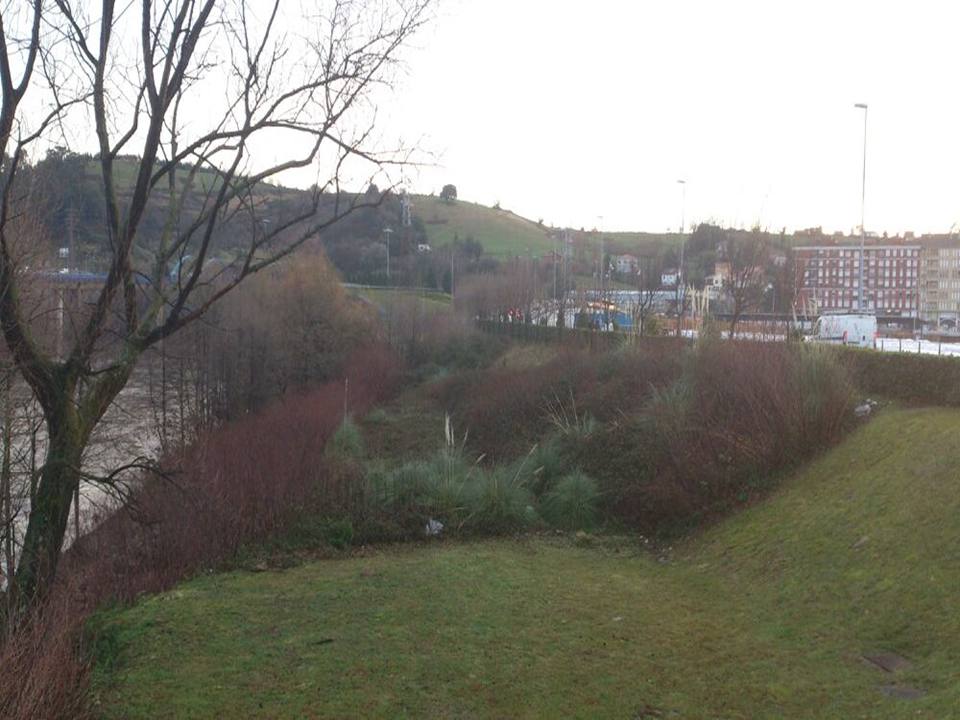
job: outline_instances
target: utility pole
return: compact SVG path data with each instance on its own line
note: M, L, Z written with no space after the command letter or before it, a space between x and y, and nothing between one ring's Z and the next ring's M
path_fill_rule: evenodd
M607 318L607 311L605 299L605 282L604 278L605 272L605 245L603 231L603 223L604 217L601 215L597 215L597 227L600 238L600 244L598 269L599 273L599 290L597 300L601 309L601 317L602 329L606 330Z
M604 252L603 219L603 215L598 215L598 230L600 237L600 247L599 276L599 289L601 298L603 297L604 289Z
M858 312L863 312L864 308L864 273L865 251L865 189L866 167L867 129L868 105L864 103L858 103L853 107L864 110L863 154L862 175L861 212L860 236L859 271L858 283L859 281L858 296Z
M387 226L383 231L386 250L386 272L388 284L389 285L391 275L390 270L390 241L393 230Z
M557 291L558 281L557 274L558 250L559 246L558 237L555 235L555 242L553 262L553 296L556 301L557 297Z

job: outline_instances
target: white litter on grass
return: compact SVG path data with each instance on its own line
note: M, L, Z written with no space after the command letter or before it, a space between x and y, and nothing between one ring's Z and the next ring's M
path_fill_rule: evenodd
M439 536L445 527L441 521L432 518L427 521L425 528L425 534L428 536Z

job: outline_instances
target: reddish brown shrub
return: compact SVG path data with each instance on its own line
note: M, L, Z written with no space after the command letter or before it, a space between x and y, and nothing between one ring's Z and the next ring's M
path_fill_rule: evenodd
M601 482L612 512L631 524L648 531L691 524L768 485L771 476L839 440L852 419L852 389L845 372L819 349L768 343L716 342L699 347L688 356L684 371L676 383L657 393L641 414L592 436L578 448L577 462Z
M596 380L584 388L577 400L578 407L601 421L609 421L634 412L644 405L655 390L666 387L676 380L681 372L682 346L672 343L649 342L643 341L636 345L626 347L618 351L594 357L593 367L596 373Z
M84 718L89 716L85 693L88 684L89 664L78 650L83 624L90 610L60 594L49 601L43 611L23 623L0 644L0 663L7 674L6 681L0 687L0 716L8 720L38 720L66 718Z
M566 351L550 362L533 367L517 368L498 368L460 374L439 385L435 393L445 408L451 411L457 431L467 433L469 444L492 460L503 461L525 452L545 434L550 427L547 411L547 404L567 400L572 392L575 397L594 381L595 369L589 356L582 352Z
M506 460L526 452L552 428L549 412L561 406L568 415L589 416L601 421L610 421L639 409L649 398L654 389L666 386L680 374L680 359L675 346L642 344L601 355L571 348L560 347L556 358L541 365L519 368L497 368L455 375L439 385L435 393L441 404L453 414L458 430L467 432L471 446L491 459Z
M354 356L346 380L329 383L302 394L288 396L265 409L212 431L178 457L167 459L182 470L170 481L148 476L133 494L131 505L137 513L115 512L72 548L63 559L57 584L47 604L15 631L0 648L0 658L11 682L0 684L0 716L9 718L40 718L81 717L87 658L77 652L84 621L95 608L107 602L132 600L142 594L165 590L192 574L230 559L243 546L282 531L305 509L318 510L343 499L344 488L337 484L327 487L322 469L325 444L343 419L345 405L350 412L362 413L394 388L400 372L393 354L379 345Z

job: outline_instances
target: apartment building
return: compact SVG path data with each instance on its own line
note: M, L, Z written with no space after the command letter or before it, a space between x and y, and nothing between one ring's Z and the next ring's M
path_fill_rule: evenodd
M919 317L921 304L920 293L922 249L920 245L867 245L864 251L863 277L864 281L863 308L858 307L860 267L860 249L857 244L801 246L795 248L799 301L802 309L809 314L848 312L861 310L874 313L882 317Z
M956 325L960 319L960 247L926 247L923 251L921 281L921 316L924 321L938 325L947 324Z

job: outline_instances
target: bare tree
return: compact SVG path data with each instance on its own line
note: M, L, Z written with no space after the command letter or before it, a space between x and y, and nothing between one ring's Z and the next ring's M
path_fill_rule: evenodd
M658 270L655 265L653 255L644 255L640 257L640 262L636 277L638 294L637 302L632 309L634 328L637 335L644 335L646 322L652 313L655 306L655 291L659 286Z
M762 301L764 289L765 263L769 248L767 234L755 228L748 236L733 236L728 240L726 254L729 266L729 273L725 281L726 288L730 294L732 302L732 313L730 327L730 338L735 336L737 326L743 314L759 307Z
M128 380L144 351L204 315L210 306L248 277L284 257L367 202L362 195L343 192L344 182L364 188L381 169L410 160L405 151L382 152L383 141L375 135L376 101L408 39L425 21L430 0L327 1L305 17L300 4L243 0L103 0L102 4L71 0L7 2L0 13L0 158L4 159L0 206L0 325L15 364L43 410L49 440L18 563L15 584L22 608L44 595L56 572L72 501L82 477L81 458L94 429ZM17 180L31 150L82 127L90 122L105 200L103 222L109 260L105 281L69 345L59 355L38 341L21 303L19 265L9 227L25 185ZM311 174L316 184L300 206L281 217L267 217L269 181L297 171ZM160 233L146 233L143 221L152 202L164 206L166 218ZM230 243L218 246L226 228Z

